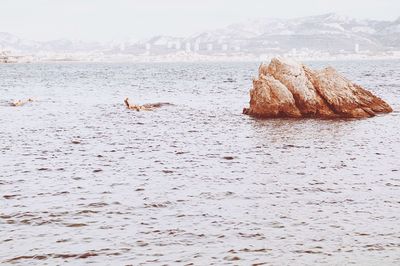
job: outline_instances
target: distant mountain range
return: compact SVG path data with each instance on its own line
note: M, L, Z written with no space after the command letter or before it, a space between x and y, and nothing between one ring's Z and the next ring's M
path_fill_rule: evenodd
M0 33L0 50L9 50L18 53L32 54L43 53L83 53L98 52L103 54L164 55L183 51L207 55L230 54L251 54L255 55L270 54L282 54L290 52L315 51L333 54L338 53L355 53L363 51L368 51L372 53L396 51L400 51L400 18L394 21L363 20L346 17L335 14L327 14L323 15L291 19L253 19L216 30L204 32L183 38L171 36L156 36L150 39L137 42L102 43L92 42L78 42L67 40L57 40L44 42L24 40L8 33Z
M324 15L294 19L261 19L251 20L243 23L235 24L223 29L204 33L194 37L204 42L211 41L229 42L235 45L239 45L246 51L262 51L267 48L272 49L278 49L282 51L293 49L301 49L305 48L331 52L336 52L341 50L350 51L354 51L355 44L359 44L360 48L368 50L377 51L400 48L400 18L394 21L359 20L341 16L334 14L328 14Z
M0 50L8 50L21 52L26 53L51 52L85 52L101 50L105 49L109 49L109 47L95 42L92 43L80 41L76 42L65 39L43 42L38 41L34 41L22 39L12 34L8 33L0 32Z

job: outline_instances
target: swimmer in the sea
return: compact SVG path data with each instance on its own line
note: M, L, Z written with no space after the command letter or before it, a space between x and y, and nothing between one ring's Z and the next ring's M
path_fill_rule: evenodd
M165 105L172 105L169 103L157 103L140 105L130 104L129 99L130 98L125 98L124 102L127 108L131 110L142 111L151 111L155 109L155 108L159 108Z

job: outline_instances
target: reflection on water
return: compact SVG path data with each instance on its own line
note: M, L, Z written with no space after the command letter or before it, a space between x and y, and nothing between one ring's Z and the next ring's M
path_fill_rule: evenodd
M0 65L0 263L20 265L106 263L121 265L156 264L208 265L235 264L327 264L396 265L400 263L399 193L400 183L400 125L398 112L370 119L356 120L298 120L286 119L258 120L240 114L248 99L248 89L257 70L256 63L224 64L56 64ZM348 77L372 90L390 103L395 110L400 110L400 61L331 63ZM171 102L175 104L152 112L127 111L122 102L127 95L136 103L153 102ZM7 100L32 97L37 100L18 109L7 106Z

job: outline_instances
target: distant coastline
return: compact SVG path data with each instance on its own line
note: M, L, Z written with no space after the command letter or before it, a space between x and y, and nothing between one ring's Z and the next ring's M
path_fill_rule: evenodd
M400 59L400 18L394 21L362 20L346 17L332 13L294 19L271 19L267 18L253 19L247 21L185 37L158 35L146 40L135 41L131 40L121 41L112 41L108 43L75 41L65 39L49 41L34 41L22 39L10 33L0 33L0 63L47 62L189 62L256 61L265 60L276 56L289 57L301 61L363 60Z
M97 56L77 54L70 54L66 55L60 54L39 57L34 55L14 55L12 54L0 56L0 63L58 63L62 62L101 63L155 63L194 62L192 63L201 62L254 62L265 61L277 56L276 54L267 54L258 56L252 55L213 55L202 55L190 53L180 53L178 54L174 54L154 56L146 55L119 55ZM277 55L288 58L291 58L300 61L335 61L380 60L400 60L400 52L395 54L381 54L377 55L355 54L346 54L315 56L298 56L289 54Z

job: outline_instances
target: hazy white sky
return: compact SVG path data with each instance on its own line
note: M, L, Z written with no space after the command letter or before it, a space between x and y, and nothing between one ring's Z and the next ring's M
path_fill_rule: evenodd
M204 30L218 28L235 22L239 22L249 18L268 17L288 18L322 14L333 12L358 18L368 18L392 20L400 16L400 0L266 0L0 0L0 31L13 33L21 37L37 40L47 40L61 38L108 41L112 40L141 39L160 34L166 34L183 36Z

